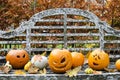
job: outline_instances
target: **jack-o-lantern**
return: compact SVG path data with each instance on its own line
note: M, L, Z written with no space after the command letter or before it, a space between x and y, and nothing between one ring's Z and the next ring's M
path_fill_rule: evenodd
M72 67L74 68L80 66L82 66L84 62L84 55L81 53L77 52L73 52L71 53L72 55Z
M88 58L88 65L92 68L96 70L101 70L105 68L109 65L110 60L109 59L109 55L102 50L98 49L96 49L92 52L91 52Z
M29 61L30 57L29 59L29 54L24 50L10 50L6 56L6 61L9 61L13 68L23 68L25 64Z
M53 49L55 50L52 50L49 56L48 61L49 66L52 71L56 73L63 73L70 69L71 69L72 65L72 59L71 52L67 51L69 50L63 49L64 50L57 49Z

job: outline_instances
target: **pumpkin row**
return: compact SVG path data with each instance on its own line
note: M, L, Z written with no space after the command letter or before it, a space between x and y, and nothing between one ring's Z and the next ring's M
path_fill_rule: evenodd
M82 53L78 52L70 52L69 50L63 49L54 49L49 53L51 54L47 57L39 54L40 55L34 55L30 60L29 54L24 50L10 50L6 56L6 61L10 61L9 62L12 66L13 68L17 69L24 68L24 70L28 70L31 64L32 64L37 67L41 69L45 68L48 65L53 72L58 73L65 73L66 71L79 66L83 66L83 65L85 61L85 57ZM107 67L108 67L108 66L110 62L109 55L102 50L98 49L93 50L89 55L88 60L88 67L89 67L95 70L101 70ZM118 70L120 70L120 61L116 61L116 64L115 65Z

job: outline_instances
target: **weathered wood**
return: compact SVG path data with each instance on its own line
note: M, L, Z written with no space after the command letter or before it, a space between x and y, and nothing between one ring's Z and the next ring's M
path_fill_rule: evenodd
M72 8L57 8L55 9L51 9L47 10L37 13L31 17L28 21L24 21L20 23L19 27L13 30L7 31L0 31L0 53L6 53L11 49L15 48L20 49L26 49L29 53L30 54L37 52L46 51L50 51L55 48L65 48L71 51L78 51L82 50L84 52L98 48L99 48L103 49L111 54L110 56L112 59L115 58L120 58L120 54L114 54L120 52L120 31L112 28L105 22L101 21L96 15L88 11ZM4 74L0 73L0 80L26 80L26 79L33 80L40 80L38 79L45 80L59 80L63 79L64 80L68 80L68 78L62 74L48 74L44 75L34 74L26 74L23 78L23 74L22 76L13 74ZM120 79L119 75L120 73L119 72L113 73L105 73L98 75L91 74L89 75L85 74L81 72L76 77L70 78L69 79L70 80L74 80L72 79L79 80L81 79L86 80L118 80ZM88 46L92 46L93 47L88 47Z

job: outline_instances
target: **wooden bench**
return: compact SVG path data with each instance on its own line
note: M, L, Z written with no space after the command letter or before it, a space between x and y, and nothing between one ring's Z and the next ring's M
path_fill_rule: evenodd
M83 51L84 54L91 50L94 50L95 48L99 48L104 50L110 54L111 61L120 58L119 54L120 50L120 31L112 28L105 22L100 20L96 15L88 11L83 10L74 8L57 8L55 9L51 9L47 10L37 13L31 17L28 21L24 21L20 23L19 27L13 30L5 31L0 31L0 54L7 54L7 51L14 48L20 49L24 49L28 51L30 55L35 53L41 53L45 51L47 51L49 56L49 52L55 48L65 48L71 51ZM62 80L60 79L68 80L68 77L67 77L62 74L49 74L43 75L35 74L26 74L26 76L25 77L21 76L17 76L13 74L0 74L0 79L7 80L7 78L10 78L10 80L14 79L15 80L25 80L26 78L30 80L37 80L41 79L48 80L48 79L53 80ZM111 80L108 78L115 79L120 79L118 75L120 74L120 73L104 73L99 75L95 75L91 74L89 75L82 73L81 73L74 77L69 79L69 80L73 80L73 79L77 80L81 79L94 80L98 79L101 80Z

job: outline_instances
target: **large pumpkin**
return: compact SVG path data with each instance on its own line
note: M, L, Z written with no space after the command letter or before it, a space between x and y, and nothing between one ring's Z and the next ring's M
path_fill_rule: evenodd
M91 53L90 54L88 58L88 65L92 68L96 70L101 70L107 67L108 66L110 61L109 60L109 55L102 50L98 49L96 49Z
M84 55L81 53L77 52L73 52L71 53L72 55L72 67L74 68L80 66L82 66L84 62Z
M70 69L71 69L72 65L72 59L71 52L67 51L69 50L63 49L64 50L57 49L53 49L55 50L52 50L49 56L48 63L51 70L56 73L63 73Z
M6 56L6 61L9 61L13 68L23 68L24 66L29 60L30 59L28 53L24 50L10 50Z

